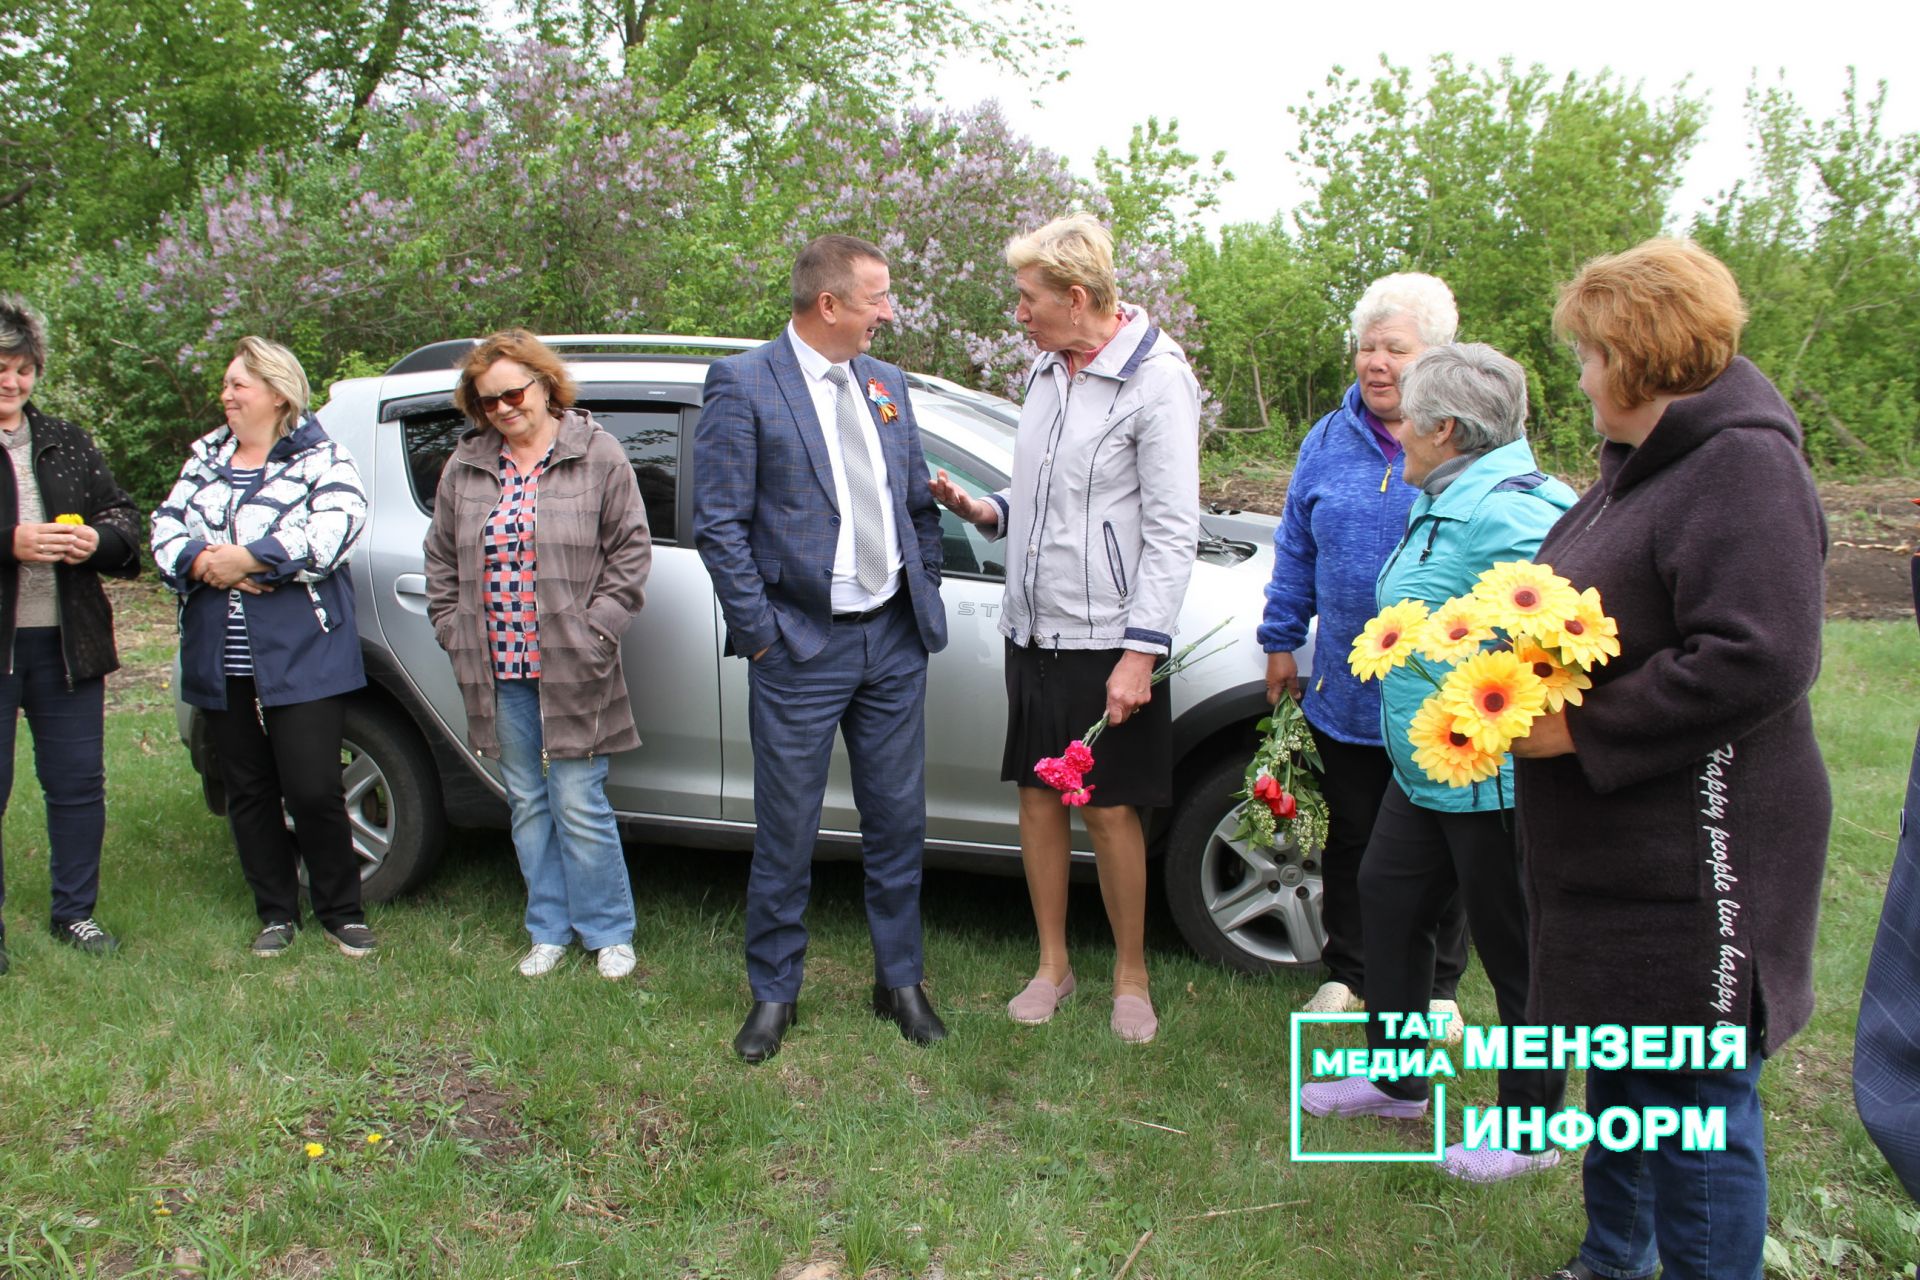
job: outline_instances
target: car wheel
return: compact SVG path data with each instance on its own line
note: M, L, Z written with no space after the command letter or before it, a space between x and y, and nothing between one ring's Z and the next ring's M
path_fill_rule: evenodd
M1230 758L1208 768L1186 794L1169 828L1163 861L1166 896L1171 915L1190 946L1205 959L1242 972L1263 973L1319 965L1326 941L1322 918L1322 878L1317 858L1306 858L1291 841L1277 849L1234 840L1240 802L1233 797L1244 786L1244 761Z
M439 778L431 754L410 723L392 710L358 698L347 702L341 752L346 803L354 849L360 860L363 902L386 903L422 883L433 871L444 845L445 821Z

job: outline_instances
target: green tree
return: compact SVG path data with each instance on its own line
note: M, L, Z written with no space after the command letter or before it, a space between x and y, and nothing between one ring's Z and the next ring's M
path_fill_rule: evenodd
M1681 167L1703 121L1701 105L1681 93L1654 102L1609 76L1555 78L1538 65L1521 72L1508 60L1488 72L1443 56L1433 59L1424 87L1407 68L1388 65L1367 85L1336 70L1328 82L1330 96L1291 110L1302 131L1298 159L1313 168L1315 197L1299 214L1302 247L1341 306L1349 306L1371 279L1393 270L1425 270L1447 279L1459 302L1462 338L1491 342L1530 370L1534 437L1547 453L1584 459L1591 447L1590 415L1577 390L1577 371L1550 331L1556 287L1596 253L1618 250L1661 231Z
M20 256L34 257L66 246L107 246L118 237L143 231L192 193L212 166L302 138L311 128L311 110L290 92L284 51L262 31L247 0L125 0L107 5L78 0L30 0L11 9L0 42L0 80L7 84L8 113L0 129L0 197L8 197L0 230Z
M1753 315L1742 347L1776 382L1801 417L1811 458L1847 471L1920 462L1920 377L1913 369L1913 352L1920 347L1920 134L1887 136L1881 124L1887 88L1884 82L1866 99L1851 74L1836 116L1815 122L1782 84L1752 86L1746 99L1758 172L1713 202L1693 226L1694 235L1733 268Z
M938 70L956 53L980 56L1011 69L1037 68L1035 78L1064 77L1063 53L1079 41L1060 35L1065 15L1049 0L521 0L523 10L540 38L590 51L615 42L626 74L650 84L669 117L684 120L711 119L739 135L762 130L818 95L832 109L872 114L938 87Z
M1179 147L1178 120L1170 117L1163 129L1157 117L1150 116L1144 125L1134 125L1125 158L1116 157L1102 146L1094 158L1095 179L1103 189L1111 210L1110 227L1116 238L1144 243L1149 241L1173 248L1199 233L1198 215L1218 206L1220 185L1233 179L1231 173L1223 168L1226 152L1215 152L1206 168L1201 168L1198 156Z
M1186 285L1201 323L1199 342L1192 353L1208 390L1221 406L1220 431L1278 431L1273 446L1291 452L1306 427L1341 393L1351 376L1345 359L1344 314L1324 286L1318 263L1307 257L1287 231L1284 218L1278 216L1270 223L1223 227L1218 244L1196 235L1185 243Z

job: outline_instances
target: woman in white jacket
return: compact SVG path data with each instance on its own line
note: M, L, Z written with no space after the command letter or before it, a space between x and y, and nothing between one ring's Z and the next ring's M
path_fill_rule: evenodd
M1068 809L1060 792L1033 771L1036 760L1056 756L1104 713L1110 722L1071 802L1083 808L1116 947L1111 1028L1124 1041L1144 1044L1157 1034L1144 955L1145 843L1139 807L1168 805L1172 788L1171 712L1165 691L1153 695L1151 670L1168 653L1198 540L1198 386L1182 350L1139 308L1119 301L1109 232L1085 214L1057 220L1008 246L1019 302L1015 315L1042 354L1032 370L1019 424L1011 486L984 499L973 499L942 473L933 480L934 495L950 509L1011 546L1002 614L1010 711L1002 777L1019 785L1022 855L1041 946L1036 974L1008 1008L1016 1023L1043 1024L1075 987L1064 936L1070 856Z

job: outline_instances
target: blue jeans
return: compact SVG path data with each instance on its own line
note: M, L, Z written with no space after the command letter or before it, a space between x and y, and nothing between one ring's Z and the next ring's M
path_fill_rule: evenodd
M24 710L34 742L36 772L45 797L51 884L51 920L55 925L91 917L95 909L105 822L103 744L103 678L68 683L57 626L16 630L11 674L0 677L0 815L4 814L14 780L14 752L19 714ZM4 860L0 853L0 905L4 905Z
M615 817L606 797L607 757L550 759L543 774L539 681L515 679L495 681L497 725L501 764L511 806L512 837L528 891L525 925L534 942L565 946L578 934L582 946L591 950L631 942L636 924L633 897Z
M1726 1108L1726 1150L1685 1152L1669 1137L1656 1150L1615 1152L1594 1141L1584 1156L1584 1196L1589 1225L1579 1258L1597 1274L1622 1280L1650 1276L1661 1265L1663 1280L1761 1280L1767 1224L1768 1187L1757 1085L1761 1062L1755 1057L1744 1070L1711 1072L1589 1071L1586 1110L1597 1118L1608 1107Z

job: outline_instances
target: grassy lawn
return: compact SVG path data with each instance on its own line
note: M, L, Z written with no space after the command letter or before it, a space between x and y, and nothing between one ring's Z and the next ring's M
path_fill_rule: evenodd
M740 951L745 857L652 847L632 848L642 980L609 985L579 959L537 984L516 977L523 889L504 840L473 838L422 895L374 913L384 950L354 963L305 932L290 957L265 962L245 953L252 913L224 825L205 813L163 698L147 688L122 699L109 719L110 821L101 916L126 942L118 958L92 961L47 940L43 817L23 732L6 838L13 973L0 981L0 1277L52 1276L889 1277L1472 1277L1531 1275L1569 1257L1581 1234L1577 1159L1516 1185L1463 1187L1425 1166L1292 1165L1289 1160L1287 1017L1319 978L1244 979L1188 957L1163 918L1152 925L1162 1038L1145 1050L1118 1045L1106 1031L1104 919L1093 887L1078 888L1073 925L1083 992L1049 1028L1014 1028L1001 1010L1032 961L1024 886L1012 880L930 873L925 904L931 987L955 1037L935 1050L915 1049L863 1010L869 959L856 870L826 865L816 877L810 971L799 1024L774 1062L749 1070L726 1047L747 1001ZM1854 1116L1848 1074L1854 1013L1886 880L1920 700L1920 637L1909 624L1834 623L1817 704L1839 814L1825 896L1816 1021L1765 1071L1778 1275L1890 1277L1914 1266L1920 1222ZM1338 1136L1412 1146L1418 1126L1352 1125ZM1476 967L1462 993L1468 1015L1491 1016L1492 996ZM1490 1105L1492 1078L1474 1072L1455 1094Z

